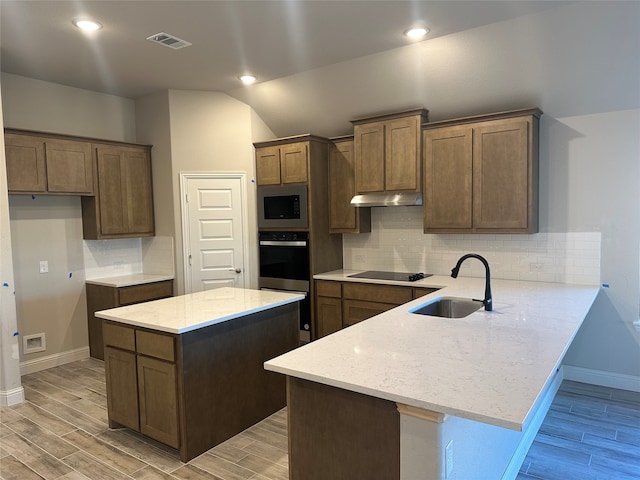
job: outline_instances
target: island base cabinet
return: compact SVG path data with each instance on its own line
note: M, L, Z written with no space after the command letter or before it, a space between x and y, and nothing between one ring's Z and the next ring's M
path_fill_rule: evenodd
M138 395L136 363L136 357L135 353L108 347L104 347L104 354L106 378L107 397L109 416L109 425L111 429L120 425L139 431Z
M395 402L381 399L293 377L287 377L287 403L289 438L289 480L366 479L400 480L400 419Z
M156 359L140 356L137 363L139 396L140 426L140 432L165 444L175 448L179 447L178 412L176 389L176 369L175 365Z

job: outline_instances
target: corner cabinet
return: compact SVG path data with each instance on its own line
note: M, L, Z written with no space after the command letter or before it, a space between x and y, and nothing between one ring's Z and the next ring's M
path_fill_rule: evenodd
M430 123L424 126L424 233L514 233L529 234L538 232L538 137L540 110L535 108L454 120Z
M420 192L422 187L421 138L421 124L427 121L428 111L423 109L409 111L351 121L354 126L355 188L357 194L391 192Z
M85 239L100 239L154 236L154 221L150 146L94 145L96 155L97 173L97 192L95 197L82 197L83 232Z
M329 225L330 233L365 233L371 231L371 208L357 208L350 205L350 201L356 193L355 185L354 145L353 136L333 138L329 148L328 172L329 190L329 208L330 212Z
M87 142L41 136L28 132L5 130L5 150L7 173L7 185L9 194L53 194L76 195L94 195L94 164L91 149L91 144Z

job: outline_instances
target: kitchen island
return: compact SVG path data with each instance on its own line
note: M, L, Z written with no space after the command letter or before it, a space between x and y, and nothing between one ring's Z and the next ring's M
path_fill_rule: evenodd
M287 375L290 455L290 479L368 478L403 479L514 479L562 378L559 371L563 357L598 293L598 286L590 286L496 280L492 282L493 312L479 310L464 318L452 319L420 315L409 312L421 305L443 296L479 298L484 290L484 279L434 276L413 283L421 287L435 287L439 290L330 335L265 363L264 368ZM313 277L326 280L353 281L348 275L355 272L338 271Z
M265 360L292 350L298 346L298 302L305 297L299 294L232 288L222 288L95 312L96 316L104 319L103 331L109 424L111 428L128 427L179 450L181 461L186 462L245 429L285 406L286 392L284 378L261 368Z

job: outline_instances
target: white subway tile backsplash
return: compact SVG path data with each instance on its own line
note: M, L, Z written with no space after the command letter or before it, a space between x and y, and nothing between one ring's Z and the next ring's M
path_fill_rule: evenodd
M344 269L418 271L448 276L458 258L465 253L477 253L486 257L491 266L492 277L496 278L564 283L591 284L600 284L600 254L601 232L540 233L532 235L425 235L422 230L421 211L415 207L395 207L391 208L373 208L372 213L372 230L370 234L352 235L343 235ZM484 268L480 262L464 263L460 275L484 277Z

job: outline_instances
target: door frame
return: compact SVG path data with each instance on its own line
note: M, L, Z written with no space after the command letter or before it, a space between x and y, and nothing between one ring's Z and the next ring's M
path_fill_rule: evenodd
M245 172L225 172L221 173L207 172L180 172L179 176L180 184L180 198L182 233L183 272L184 282L184 293L188 294L192 293L192 282L188 259L190 243L189 225L188 221L189 217L189 212L188 205L186 201L188 189L188 181L192 179L240 179L240 191L242 206L242 221L243 233L242 237L243 249L243 269L245 289L251 277L249 254L248 210L246 186L246 178L247 176Z

